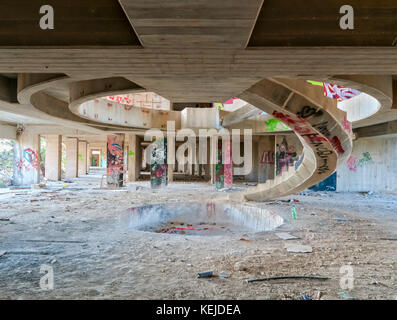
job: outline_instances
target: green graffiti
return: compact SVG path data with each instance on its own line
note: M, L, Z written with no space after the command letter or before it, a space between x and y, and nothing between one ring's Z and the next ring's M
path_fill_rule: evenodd
M78 154L78 158L81 160L84 160L84 156L82 154Z
M132 151L129 151L129 156L134 156L136 154Z
M364 166L364 165L372 162L372 158L369 152L366 152L362 154L363 156L363 158L359 159L357 163L356 167L360 167Z
M267 120L266 122L265 120L266 127L266 131L270 132L275 131L290 130L290 128L284 124L279 120L274 118ZM279 129L278 127L279 125Z

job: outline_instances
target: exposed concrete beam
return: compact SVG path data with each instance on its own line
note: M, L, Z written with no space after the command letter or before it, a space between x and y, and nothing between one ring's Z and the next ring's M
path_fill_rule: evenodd
M392 134L396 134L397 132L397 120L389 122L373 125L371 126L354 129L354 132L357 138L380 136Z
M247 104L233 112L231 112L227 114L223 117L223 121L221 121L221 125L225 127L229 126L231 125L242 121L258 114L262 112L262 111L252 105L248 104Z

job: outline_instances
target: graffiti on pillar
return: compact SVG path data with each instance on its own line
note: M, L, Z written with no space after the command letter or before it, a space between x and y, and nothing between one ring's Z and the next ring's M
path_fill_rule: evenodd
M220 140L217 145L217 158L215 166L215 185L216 189L222 189L224 184L224 167L222 159L222 141Z
M151 189L157 189L168 185L168 176L167 153L167 138L160 138L162 139L157 139L152 143L151 158L150 162L151 182Z
M362 167L373 162L372 158L369 152L366 152L362 153L362 158L359 159L359 158L352 156L349 157L346 163L350 171L356 172L357 170L357 168Z
M230 140L225 140L224 143L224 179L223 177L224 183L224 187L227 188L232 188L233 182L233 171L232 150L232 141Z
M277 144L276 149L275 159L276 167L276 175L281 175L284 171L288 171L289 166L293 166L294 162L298 160L297 154L296 150L294 146L288 146L288 144L286 138L284 137L281 144Z
M123 148L124 150L124 137L120 135L113 135L107 137L107 183L110 185L123 186L123 179L124 159L123 154L124 156Z
M38 170L39 166L39 159L37 153L30 148L27 148L23 150L23 160L25 160L27 165L25 165L25 169L29 171L30 167L34 168L34 169Z

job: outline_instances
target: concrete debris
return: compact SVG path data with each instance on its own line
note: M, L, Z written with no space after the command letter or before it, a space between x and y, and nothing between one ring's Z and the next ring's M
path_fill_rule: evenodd
M288 252L297 253L312 253L312 247L308 245L290 244L285 244L285 248L286 248Z
M281 232L279 233L275 233L276 236L284 240L288 240L299 239L299 237L297 237L285 232Z
M244 262L236 262L234 266L234 270L237 271L247 271L248 268L247 267Z
M0 250L0 257L4 256L5 254L6 256L7 251L2 250L1 252Z
M339 296L344 299L353 300L354 300L357 298L353 296L348 293L349 292L343 291L345 292L339 292L338 295Z

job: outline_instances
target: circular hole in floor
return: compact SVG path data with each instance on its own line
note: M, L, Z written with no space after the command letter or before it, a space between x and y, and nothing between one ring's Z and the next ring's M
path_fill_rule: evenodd
M227 203L211 202L204 203L200 202L180 202L176 203L164 203L144 205L131 208L121 216L122 223L127 226L142 231L172 234L199 235L205 236L234 235L244 233L254 233L274 230L283 223L283 218L269 210L249 205L239 205Z

